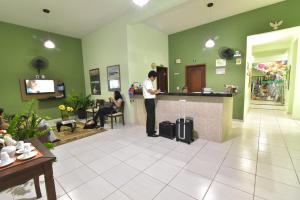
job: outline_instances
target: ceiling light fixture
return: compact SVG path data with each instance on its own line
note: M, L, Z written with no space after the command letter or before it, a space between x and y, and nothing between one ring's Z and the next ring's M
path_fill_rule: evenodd
M205 43L205 47L208 48L212 48L214 47L216 43L214 38L212 37L210 37ZM207 4L207 6L210 10L209 11L209 19L211 22L211 10L214 5L215 4L211 2ZM211 23L210 21L209 23Z
M206 41L205 46L207 48L213 48L215 45L215 40L211 38L210 38Z
M44 42L44 46L45 48L54 49L55 47L55 43L49 39L49 35L48 20L48 15L50 12L50 10L48 9L44 9L42 10L46 15L47 13L46 22L48 35L48 39Z
M150 0L132 0L133 2L134 3L139 6L142 7L149 3Z

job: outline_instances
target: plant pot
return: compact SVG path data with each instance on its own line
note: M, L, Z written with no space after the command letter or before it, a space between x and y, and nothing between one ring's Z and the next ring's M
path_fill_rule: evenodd
M48 139L49 135L50 134L47 134L45 135L38 137L38 138L42 144L43 143L49 142L49 137Z
M61 111L61 117L63 121L68 120L69 120L69 114L65 111Z
M85 109L78 109L77 112L78 118L81 119L85 119L87 115L87 113Z

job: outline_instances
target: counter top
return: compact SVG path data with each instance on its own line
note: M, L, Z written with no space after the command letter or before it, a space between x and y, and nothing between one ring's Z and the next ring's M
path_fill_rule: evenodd
M160 93L159 96L199 96L216 97L233 97L237 94L221 92L216 92L214 93ZM142 95L142 93L137 93L137 95Z

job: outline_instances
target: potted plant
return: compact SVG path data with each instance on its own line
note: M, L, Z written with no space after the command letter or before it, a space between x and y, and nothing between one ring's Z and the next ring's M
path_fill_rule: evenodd
M91 95L83 96L85 95L69 95L67 99L67 105L73 108L75 110L73 111L77 113L79 119L85 119L87 115L86 109L91 106L93 105L93 100L91 99Z
M14 115L14 116L11 120L9 126L7 130L7 133L11 135L12 138L18 141L19 140L25 140L33 138L39 138L42 142L47 140L42 139L45 137L49 134L49 128L45 129L41 129L40 124L44 118L41 117L36 113L35 108L37 104L37 100L33 100L26 104L26 108L25 109L22 113ZM51 143L45 142L44 145L49 148L53 148L53 144Z
M73 113L74 109L73 108L69 106L64 106L66 105L62 104L58 106L59 111L60 109L61 115L62 120L68 120L71 113Z

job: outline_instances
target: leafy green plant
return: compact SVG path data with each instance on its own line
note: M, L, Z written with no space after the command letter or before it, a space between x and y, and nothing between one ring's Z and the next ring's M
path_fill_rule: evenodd
M14 117L15 116L10 114L4 113L3 116L4 119L9 123Z
M25 105L25 107L24 111L20 114L16 114L10 122L7 132L12 135L12 137L16 140L24 140L34 138L38 138L44 136L49 133L50 129L51 128L41 129L40 124L43 119L44 121L44 118L40 117L36 112L36 108L37 102L36 100L32 100Z
M89 106L93 105L93 100L91 99L91 95L83 96L85 95L76 95L72 94L68 96L66 100L66 104L74 109L75 112L79 110L86 110Z

